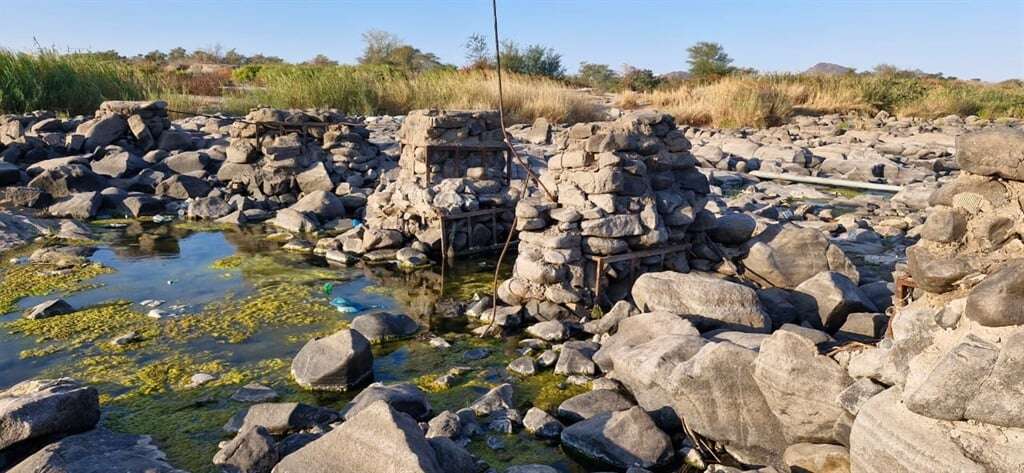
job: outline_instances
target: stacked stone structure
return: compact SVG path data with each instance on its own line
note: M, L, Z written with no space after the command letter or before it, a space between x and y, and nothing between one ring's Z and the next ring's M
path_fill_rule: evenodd
M539 177L545 187L517 204L519 251L511 279L505 281L499 289L499 299L512 306L526 306L531 315L544 319L555 318L567 312L582 315L593 303L606 304L624 298L637 275L650 270L670 269L685 272L691 265L710 270L719 257L704 243L703 232L715 225L715 216L704 209L709 188L707 178L695 168L696 161L689 151L690 145L669 115L653 112L639 112L624 116L613 122L576 124L556 138L560 152L550 159L547 170ZM595 257L671 247L679 250L635 260L612 262L600 276L606 292L595 302Z
M509 212L497 212L493 218L482 216L474 220L471 227L466 221L454 222L445 228L445 248L457 252L469 248L479 248L493 243L497 239L503 241L511 227L512 207L517 199L517 190L509 178L510 168L497 112L490 111L459 111L417 110L409 113L398 133L401 151L396 179L384 184L368 199L365 225L369 235L388 234L388 239L373 238L378 243L357 248L362 252L414 243L422 250L440 250L442 237L441 218L489 209L507 208ZM360 245L349 245L354 249Z

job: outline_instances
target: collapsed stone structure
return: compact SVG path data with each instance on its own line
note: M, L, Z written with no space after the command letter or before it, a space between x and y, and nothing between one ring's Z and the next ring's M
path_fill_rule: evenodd
M426 110L409 112L398 133L401 149L398 169L392 180L384 183L369 197L365 214L365 226L344 237L343 246L346 252L365 254L380 250L389 250L413 244L421 252L437 251L443 248L457 252L471 248L481 248L503 240L511 227L511 207L518 197L510 178L511 171L497 113ZM442 232L442 218L477 212L494 209L493 215L482 215L470 222L463 220L447 223Z
M226 157L217 174L218 180L228 184L228 192L244 194L258 201L267 201L275 208L289 207L279 210L273 223L287 230L301 232L316 230L341 217L358 216L385 166L376 146L368 141L369 133L364 125L334 111L290 111L262 108L250 112L244 119L233 124L230 129L230 143L226 150Z
M580 315L593 304L607 304L623 298L637 275L652 269L670 269L686 272L691 265L710 270L713 261L722 261L704 241L703 232L714 225L715 217L704 209L709 188L707 178L695 168L696 161L689 151L690 145L668 114L641 112L627 115L613 122L576 124L558 138L559 153L549 160L548 167L539 178L544 187L529 198L521 200L516 207L520 244L512 278L503 282L499 290L499 299L512 306L526 306L531 315L547 320L568 312ZM594 257L620 255L630 252L660 248L677 250L635 260L610 263L602 274L597 275ZM598 300L594 290L597 276L606 291Z

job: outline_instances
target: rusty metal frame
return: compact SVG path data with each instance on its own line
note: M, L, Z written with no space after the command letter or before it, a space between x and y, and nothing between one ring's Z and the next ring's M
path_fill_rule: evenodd
M911 295L913 289L918 287L915 281L907 274L898 274L895 278L895 287L894 294L895 298L894 305L898 308L904 306Z
M499 238L497 223L498 215L507 212L514 210L507 207L497 207L466 212L446 213L436 209L437 218L441 226L441 248L442 262L455 259L456 255L454 251L449 255L448 239L450 231L448 229L450 222L452 229L456 228L457 222L464 221L470 236L470 244L472 239L473 217L489 218L493 244L480 247L467 246L460 254L469 255L493 250L502 247L504 243L503 238ZM514 228L509 231L515 232Z
M636 260L653 256L662 256L689 251L691 248L691 244L682 244L647 250L634 251L612 255L605 256L595 255L586 255L584 256L596 264L593 289L594 297L594 305L598 304L602 293L601 288L602 279L605 268L610 264L622 261L630 261L630 278L635 280L636 276ZM662 258L661 264L664 269L664 258Z
M512 176L512 149L505 143L499 144L484 144L472 145L452 144L430 145L425 146L426 150L426 157L425 161L426 173L426 186L430 185L432 176L431 171L431 151L453 152L451 159L457 160L462 159L468 156L462 156L462 153L485 152L502 152L505 160L504 171L504 176L506 185L510 185Z

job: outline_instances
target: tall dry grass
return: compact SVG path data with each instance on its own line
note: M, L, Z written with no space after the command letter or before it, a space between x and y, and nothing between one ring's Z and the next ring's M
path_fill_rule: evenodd
M330 107L357 114L403 114L413 109L426 108L477 109L495 109L498 105L497 77L493 72L443 70L412 74L383 67L347 66L275 66L263 68L251 77L257 88L227 100L229 108L235 109L256 103L280 107ZM504 109L511 122L528 122L540 117L557 122L570 123L602 119L602 112L594 98L566 87L563 83L550 79L506 73L503 77Z
M386 67L283 65L244 66L230 74L193 75L166 71L89 55L63 55L53 51L21 54L0 49L0 112L25 112L42 108L75 115L93 112L104 99L165 99L174 110L243 114L256 104L288 108L331 107L356 115L403 114L418 108L494 109L498 106L497 77L493 71L443 69L414 74ZM645 93L626 92L619 97L617 106L628 109L651 106L674 114L680 123L723 127L768 126L783 122L795 114L811 114L889 111L899 116L937 117L950 114L1024 118L1024 82L1016 81L995 85L894 74L823 76L771 74L731 76L709 83L687 82L676 88ZM531 121L539 117L562 123L601 120L605 114L598 98L577 91L562 81L507 73L504 77L504 103L510 123ZM223 85L242 86L221 95Z
M625 108L650 106L673 114L680 123L721 127L764 126L783 122L794 114L872 113L882 110L901 116L932 118L953 114L962 115L978 115L984 118L1014 117L1024 119L1024 86L1016 82L995 85L969 82L881 74L871 75L815 76L781 74L765 75L730 76L711 83L687 83L672 90L659 90L646 94L623 96L618 104Z
M709 85L686 85L670 91L656 91L646 96L646 102L656 108L674 115L678 122L702 126L710 125L727 128L731 127L752 126L760 127L776 125L783 122L790 115L793 105L792 100L785 94L785 90L776 85L748 77L725 78Z

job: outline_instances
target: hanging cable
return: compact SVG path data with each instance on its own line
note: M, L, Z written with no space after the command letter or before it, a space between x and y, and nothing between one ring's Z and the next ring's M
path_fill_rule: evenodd
M537 183L551 201L556 200L554 196L533 172L528 163L523 161L517 152L506 129L504 114L503 89L500 44L498 29L498 18L496 0L492 0L492 10L498 92L498 109L500 126L505 144L509 149L514 159L523 167L527 174L527 179L523 180L520 198L526 197L528 189L528 182L532 180ZM497 317L497 305L498 299L497 294L498 282L502 265L511 243L513 233L518 222L518 217L514 216L504 244L498 258L492 284L491 319L487 328L482 335L487 335L492 331Z

